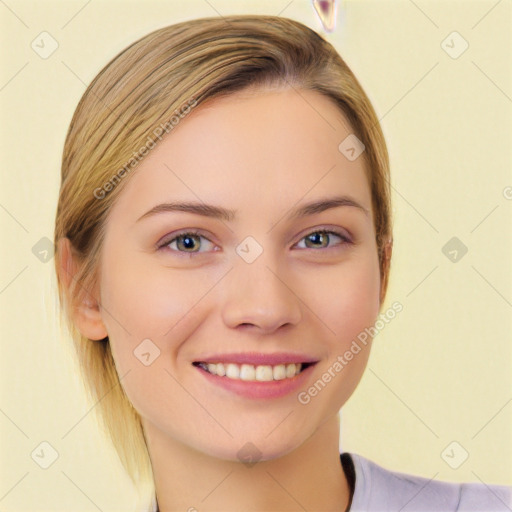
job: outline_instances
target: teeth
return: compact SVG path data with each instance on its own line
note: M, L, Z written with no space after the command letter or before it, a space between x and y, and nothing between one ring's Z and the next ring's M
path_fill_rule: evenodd
M220 376L225 376L226 374L226 372L225 365L221 363L218 363L215 365L212 366L216 366L216 374Z
M281 380L286 378L286 369L285 365L278 365L273 368L273 379L276 380Z
M254 367L254 366L246 364L242 364L240 368L239 376L240 380L246 380L244 381L255 380L256 378L256 371ZM258 367L259 370L262 367Z
M255 372L255 380L260 381L272 381L273 379L273 370L272 366L266 365L260 365L262 366L257 366Z
M231 379L235 379L247 381L258 381L262 382L276 380L282 380L286 378L291 378L300 373L302 369L302 363L297 363L281 364L273 366L269 365L260 365L256 366L248 364L244 364L240 365L231 363L199 363L199 365L213 375L224 376Z
M240 373L240 368L238 365L234 364L228 364L226 368L226 377L234 379L239 379ZM214 373L216 365L212 364L213 369L212 373L216 374L216 372Z

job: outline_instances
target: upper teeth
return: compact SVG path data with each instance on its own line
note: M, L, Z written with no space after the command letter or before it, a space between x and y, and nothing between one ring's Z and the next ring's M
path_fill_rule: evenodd
M232 379L237 379L247 381L265 381L280 380L293 377L302 371L302 363L279 364L274 366L268 365L260 365L256 366L248 364L220 363L200 363L200 366L212 374L220 376L225 376Z

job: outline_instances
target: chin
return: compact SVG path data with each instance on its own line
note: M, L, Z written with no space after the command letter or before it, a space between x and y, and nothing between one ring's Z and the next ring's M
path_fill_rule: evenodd
M225 446L207 446L199 450L213 457L228 461L245 463L249 464L277 459L288 454L298 447L301 443L288 439L276 439L272 441L264 436L259 440L259 436L254 436L252 441L249 433L242 442L235 439L230 440Z

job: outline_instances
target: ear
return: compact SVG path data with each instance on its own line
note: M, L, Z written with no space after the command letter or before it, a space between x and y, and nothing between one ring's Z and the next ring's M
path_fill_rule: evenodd
M382 261L380 262L381 270L381 276L380 301L381 306L386 294L388 284L389 276L390 263L392 254L393 240L391 237L385 243L382 249L381 257Z
M63 285L66 296L70 305L70 313L73 322L83 336L93 340L101 340L108 336L106 328L103 322L100 307L98 290L88 290L78 285L75 289L74 296L71 296L71 287L75 280L80 267L77 256L74 253L70 240L67 238L61 238L58 242L58 267L59 277Z

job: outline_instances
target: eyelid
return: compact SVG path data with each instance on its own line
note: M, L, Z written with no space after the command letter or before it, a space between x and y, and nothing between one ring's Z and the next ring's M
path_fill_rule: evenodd
M313 228L309 228L303 232L292 246L293 247L310 235L316 233L322 233L333 234L343 240L343 242L334 246L334 247L355 243L352 235L347 229L336 226L328 226L318 226ZM166 235L159 240L155 245L157 250L161 250L165 248L179 237L186 235L193 235L204 238L214 245L217 245L202 230L194 228L187 229L183 229ZM196 251L188 252L171 249L171 252L183 255L192 255L205 254L202 252ZM324 248L305 248L315 251L324 251L330 248L328 247Z
M322 226L317 226L313 228L309 228L300 234L297 240L293 245L295 245L301 241L306 237L311 234L319 232L323 232L332 233L339 237L343 239L345 243L354 243L354 238L350 231L345 228L339 226L329 225L324 225Z
M167 234L160 239L154 246L158 249L162 249L167 246L177 238L181 236L187 235L193 235L207 239L211 243L216 245L202 230L193 228L188 229L184 229L174 232ZM175 252L180 252L184 254L195 254L193 253L188 253L181 251L172 251Z

